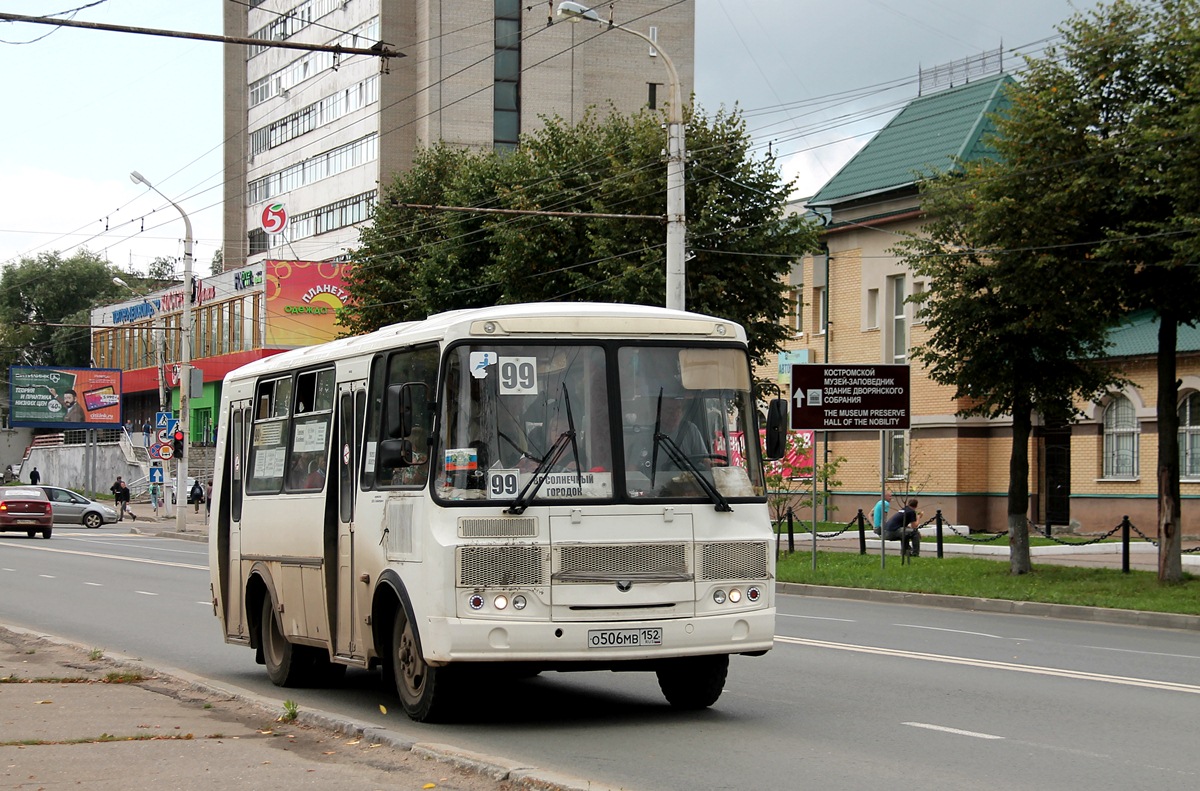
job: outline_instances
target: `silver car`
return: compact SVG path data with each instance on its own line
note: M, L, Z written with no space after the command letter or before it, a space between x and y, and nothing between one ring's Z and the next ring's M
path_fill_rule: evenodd
M105 524L114 523L119 519L115 509L105 504L91 500L86 497L68 489L50 486L39 486L46 494L53 506L53 521L58 524L79 524L92 529L98 528Z

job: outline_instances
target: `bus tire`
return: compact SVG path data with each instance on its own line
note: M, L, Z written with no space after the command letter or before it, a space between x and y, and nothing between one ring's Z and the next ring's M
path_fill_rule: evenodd
M415 627L408 618L403 607L398 606L392 630L391 649L388 664L392 682L404 710L411 719L418 722L436 722L443 718L448 708L447 700L448 694L444 683L448 674L446 669L429 666L422 657Z
M269 678L276 686L287 687L300 685L305 674L305 660L283 633L271 598L268 594L263 600L260 641L264 662Z
M729 658L727 654L679 658L663 663L656 672L660 688L664 696L673 708L685 710L698 710L712 706L720 697L727 677Z

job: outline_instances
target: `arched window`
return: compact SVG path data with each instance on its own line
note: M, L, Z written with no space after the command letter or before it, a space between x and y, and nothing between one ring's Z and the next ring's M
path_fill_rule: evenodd
M1179 429L1178 438L1180 458L1180 477L1193 478L1200 477L1200 392L1192 392L1183 401L1178 409Z
M1138 477L1139 429L1134 408L1129 399L1117 394L1105 408L1104 417L1103 477L1132 479Z

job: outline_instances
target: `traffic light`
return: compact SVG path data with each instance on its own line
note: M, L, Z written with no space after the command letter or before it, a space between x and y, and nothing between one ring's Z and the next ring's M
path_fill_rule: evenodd
M173 456L178 459L183 457L184 449L184 435L183 431L177 428L173 434L172 443Z

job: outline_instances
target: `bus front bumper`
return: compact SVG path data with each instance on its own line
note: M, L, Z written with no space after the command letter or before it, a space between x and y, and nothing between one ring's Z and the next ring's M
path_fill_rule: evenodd
M456 662L506 662L583 663L598 662L610 665L618 662L714 654L757 653L769 650L773 644L775 609L769 609L692 618L637 621L539 622L534 623L488 619L432 618L419 629L422 649L426 661L437 664Z

